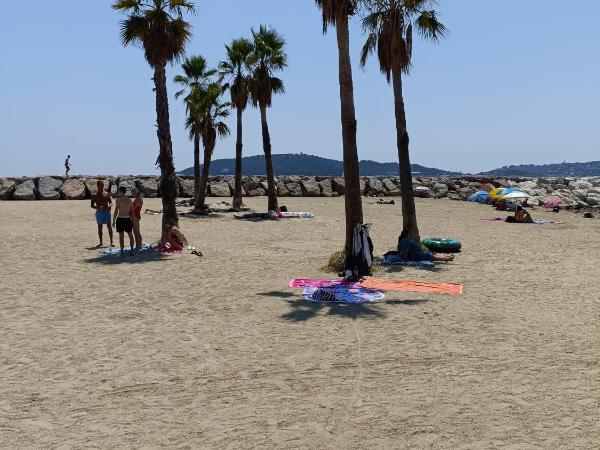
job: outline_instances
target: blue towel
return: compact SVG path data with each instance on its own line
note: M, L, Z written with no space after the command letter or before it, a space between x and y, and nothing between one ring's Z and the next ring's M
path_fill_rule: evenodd
M99 249L99 253L103 254L104 255L116 255L121 254L121 251L119 247L106 247L108 248L103 248ZM143 241L141 249L135 250L134 249L135 253L152 251L153 247L149 244ZM125 246L125 252L131 252L130 247Z

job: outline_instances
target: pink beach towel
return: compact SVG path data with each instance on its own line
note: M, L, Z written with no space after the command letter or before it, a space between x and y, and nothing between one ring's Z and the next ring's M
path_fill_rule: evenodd
M291 280L288 285L290 288L294 288L313 287L318 288L336 286L346 286L350 288L357 288L361 287L360 282L352 282L346 281L339 279L307 279L297 278Z

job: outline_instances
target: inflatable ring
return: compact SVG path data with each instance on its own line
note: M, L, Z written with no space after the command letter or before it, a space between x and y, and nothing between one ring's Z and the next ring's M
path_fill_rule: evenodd
M457 253L461 251L462 245L460 241L453 239L431 238L427 238L421 241L423 246L428 247L426 248L435 253Z

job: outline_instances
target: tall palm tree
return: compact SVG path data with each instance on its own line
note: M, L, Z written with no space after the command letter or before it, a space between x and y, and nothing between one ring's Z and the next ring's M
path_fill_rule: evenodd
M369 33L362 50L361 63L364 67L369 55L376 52L381 70L392 84L394 93L398 154L400 169L400 179L402 196L403 228L408 231L410 238L420 242L414 198L409 152L409 136L407 130L406 115L403 97L403 88L402 75L410 72L412 57L413 25L422 37L436 41L447 34L447 29L438 19L436 11L428 9L434 2L430 0L365 0L367 14L363 19L363 27Z
M334 25L336 29L339 59L339 75L342 135L343 141L343 162L345 185L345 202L346 236L345 242L346 258L346 268L350 270L350 262L354 225L363 223L362 199L360 185L359 162L356 138L357 128L354 99L352 69L350 55L349 32L349 17L356 13L357 5L357 0L316 0L317 6L322 10L323 32L325 33L329 25Z
M141 0L119 0L112 3L112 8L128 16L121 23L121 39L124 46L138 44L143 48L146 60L154 70L157 122L157 133L160 149L158 160L161 171L161 185L163 212L162 225L178 225L178 219L176 210L177 180L173 160L172 140L170 130L168 97L166 79L166 65L178 59L184 54L185 48L191 37L191 25L183 19L184 12L195 13L195 7L193 2L186 0L155 0L148 2Z
M286 41L274 29L261 25L258 31L252 30L253 40L253 50L249 58L252 68L250 95L253 105L259 107L261 119L263 143L265 157L268 191L268 210L278 210L278 202L273 170L270 136L267 119L267 109L271 107L273 94L285 93L283 81L273 74L287 67L287 55L284 50Z
M232 106L236 109L237 117L236 153L235 170L235 176L233 202L233 208L241 208L242 204L242 163L243 141L243 113L247 106L249 98L249 91L251 78L248 69L248 59L253 50L253 43L246 39L241 38L232 41L230 45L225 46L227 55L225 60L219 64L219 69L222 77L228 79L227 86L230 92Z
M190 100L195 89L206 89L208 85L212 82L211 77L215 75L217 71L209 68L206 61L202 56L198 55L186 59L182 65L183 75L178 75L174 78L174 82L184 87L174 95L176 99L186 94L185 101L188 118L194 119L190 105ZM193 123L187 128L190 132L190 138L194 143L194 199L199 192L200 180L200 127Z
M212 157L216 143L218 137L226 137L229 133L229 128L223 120L229 116L231 104L227 102L222 102L222 96L224 92L223 87L217 83L214 83L205 88L197 88L190 95L189 103L191 112L187 120L186 126L190 130L190 134L194 133L198 133L201 137L204 149L204 159L200 183L197 195L195 199L195 208L196 212L200 212L204 209L207 190L209 173Z

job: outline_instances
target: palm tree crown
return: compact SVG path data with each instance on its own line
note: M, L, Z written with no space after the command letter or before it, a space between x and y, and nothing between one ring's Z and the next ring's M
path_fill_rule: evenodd
M261 25L258 32L252 29L252 33L254 42L253 50L249 57L249 62L252 67L252 79L250 92L252 102L254 106L271 107L273 94L285 93L284 82L273 74L287 67L287 55L284 51L285 41L276 30L270 29L263 25Z
M191 56L184 61L181 66L184 74L175 76L174 82L181 85L182 89L175 94L176 99L183 95L188 91L188 96L184 99L187 101L192 91L199 88L205 88L212 82L211 79L217 72L217 70L209 68L207 62L204 57L199 55L195 56Z
M141 45L144 50L146 59L151 66L155 67L178 59L184 54L185 48L191 37L191 25L183 19L183 12L194 13L195 9L193 2L185 0L118 0L111 7L129 15L121 23L121 39L124 46L135 44Z
M357 0L315 0L318 7L322 10L323 22L323 32L325 33L329 25L335 25L338 15L351 16L355 14L357 6Z
M190 112L186 122L186 127L190 132L190 137L193 137L197 131L202 137L204 148L214 149L217 137L226 137L229 133L229 129L227 125L223 120L229 116L231 104L228 102L222 102L223 87L216 83L212 83L204 88L200 88L194 89L187 100Z
M365 2L365 7L368 13L362 20L362 24L368 36L361 53L361 65L365 65L369 55L376 52L379 60L381 70L386 76L389 82L393 70L396 69L407 74L410 70L412 58L413 22L418 33L424 38L436 41L443 37L447 34L447 29L438 19L436 11L429 9L435 2L431 0L370 0Z
M219 64L219 71L223 79L229 80L225 87L230 90L231 97L231 101L234 107L242 110L246 109L249 98L249 92L251 79L249 75L249 57L252 53L254 49L252 42L244 38L233 40L230 45L226 45L226 59Z

